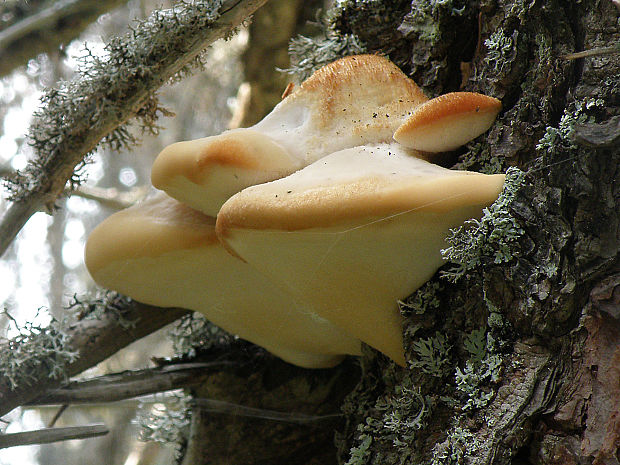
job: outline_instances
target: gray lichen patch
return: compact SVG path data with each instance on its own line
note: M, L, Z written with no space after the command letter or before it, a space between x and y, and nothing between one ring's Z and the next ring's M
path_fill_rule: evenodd
M140 431L139 440L146 442L154 442L173 447L177 458L181 458L183 451L188 439L190 427L191 415L191 410L190 405L192 401L189 396L177 394L163 396L154 403L141 403L139 406L136 421L140 427Z
M483 216L480 220L474 219L468 221L465 227L460 227L451 231L447 241L450 245L441 251L444 258L457 265L447 271L442 272L442 275L450 281L455 282L472 270L489 263L499 264L511 261L518 249L518 239L524 232L510 210L510 205L523 182L524 173L516 168L511 168L507 171L505 184L502 192L496 201L489 207L485 209Z
M194 358L199 350L205 350L215 345L224 345L230 342L234 337L207 320L202 314L195 312L187 315L178 320L169 331L168 335L172 342L176 356L181 357Z
M300 35L292 39L289 44L289 54L291 62L291 67L282 71L287 73L296 75L300 81L307 79L313 72L339 58L351 55L366 53L366 47L362 41L354 34L340 34L332 28L328 26L325 30L325 35L321 37L313 38Z
M41 372L46 372L48 377L55 379L65 379L67 376L65 368L67 364L73 362L77 357L77 352L68 346L62 323L52 317L48 326L43 326L30 322L20 325L5 310L4 314L11 322L11 328L18 334L10 338L0 336L0 380L9 385L11 389L31 385L39 381Z

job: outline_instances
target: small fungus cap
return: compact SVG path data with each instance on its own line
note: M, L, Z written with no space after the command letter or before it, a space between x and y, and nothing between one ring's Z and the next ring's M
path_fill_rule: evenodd
M501 108L501 102L497 99L480 94L467 92L454 92L437 97L417 107L406 121L397 130L394 134L394 140L407 147L424 152L440 152L454 150L488 130L495 120Z

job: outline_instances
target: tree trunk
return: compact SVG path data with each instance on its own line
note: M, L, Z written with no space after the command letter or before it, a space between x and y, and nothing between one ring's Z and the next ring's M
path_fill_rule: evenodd
M369 349L362 359L363 377L342 405L347 423L338 436L339 462L351 465L421 463L434 464L618 464L620 459L620 384L620 276L618 262L620 223L618 168L620 137L620 59L617 3L605 0L575 3L503 0L478 2L346 2L334 10L333 24L336 35L355 34L371 53L385 53L422 86L430 97L458 90L482 92L502 99L503 110L491 132L446 158L446 165L488 172L502 172L512 165L525 173L498 215L511 220L509 232L496 216L489 216L493 225L484 238L490 249L475 258L482 264L453 284L438 275L412 299L405 326L406 349L410 367L404 370ZM278 440L269 421L206 416L202 412L194 417L194 442L200 440L203 456L190 446L191 463L281 463L273 454L288 454L288 464L315 463L314 459L293 452L306 442ZM264 407L261 397L272 391L256 366L252 376L252 392L238 390L246 378L209 381L204 389L235 402ZM497 234L517 234L518 240L495 243ZM282 410L293 409L288 395L278 399ZM598 49L584 59L569 55L576 51ZM314 433L318 444L325 444L324 436ZM279 385L287 376L276 374Z

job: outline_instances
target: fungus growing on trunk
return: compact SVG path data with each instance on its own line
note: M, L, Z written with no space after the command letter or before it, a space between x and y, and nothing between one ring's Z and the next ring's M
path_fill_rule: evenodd
M460 226L468 219L481 216L482 210L497 198L503 186L504 174L490 175L446 169L412 156L412 152L394 145L383 144L374 146L361 146L336 152L283 179L247 188L227 201L218 214L216 232L226 247L302 301L311 302L315 312L338 327L387 355L400 364L404 364L401 319L396 301L405 297L430 279L443 262L440 250L446 247L445 239L450 229Z
M396 303L428 280L443 263L440 252L450 230L477 216L499 196L505 176L451 170L426 162L421 151L452 150L488 129L501 107L498 100L476 94L460 93L427 100L418 87L390 62L378 56L365 55L344 58L324 67L292 92L268 115L253 128L228 131L218 136L174 144L162 152L154 163L152 182L174 199L162 194L108 218L90 236L86 251L86 263L95 281L146 303L195 309L223 328L257 344L292 363L307 367L331 367L347 354L360 354L360 340L404 365L401 318Z

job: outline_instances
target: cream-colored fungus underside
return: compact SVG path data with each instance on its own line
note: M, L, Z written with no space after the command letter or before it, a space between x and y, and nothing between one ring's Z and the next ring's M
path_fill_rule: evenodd
M113 215L93 231L89 239L86 252L88 268L99 284L126 294L141 302L162 307L181 307L201 312L215 324L263 347L285 360L298 365L312 368L336 365L344 354L360 354L360 342L316 314L311 307L288 293L246 263L229 254L217 240L214 230L214 220L162 194L155 196L144 203Z

